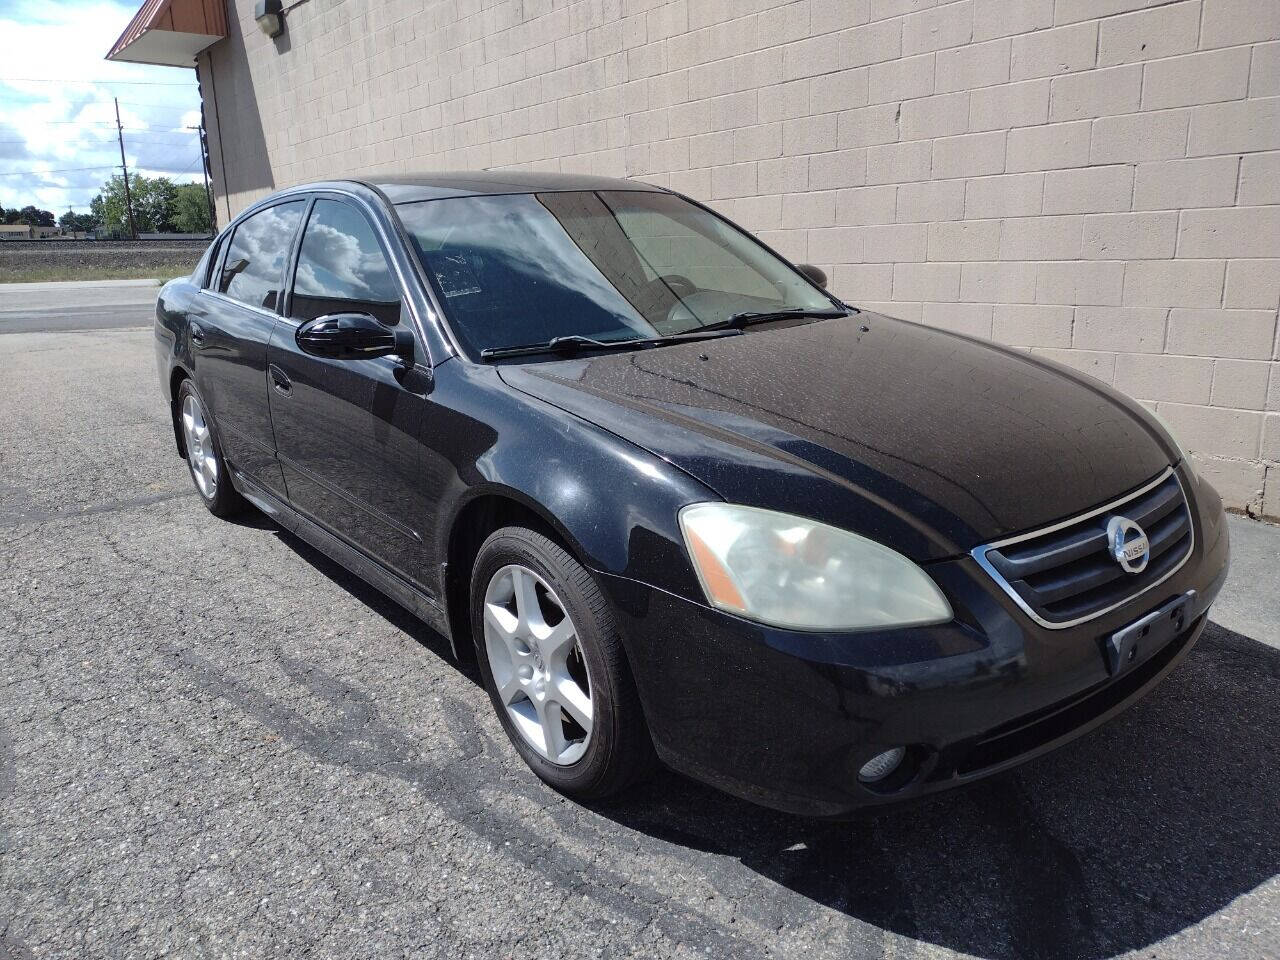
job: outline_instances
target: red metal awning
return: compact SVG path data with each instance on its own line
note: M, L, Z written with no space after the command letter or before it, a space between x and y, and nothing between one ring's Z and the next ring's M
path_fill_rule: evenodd
M197 53L228 34L224 0L146 0L106 56L107 60L187 67L193 67Z

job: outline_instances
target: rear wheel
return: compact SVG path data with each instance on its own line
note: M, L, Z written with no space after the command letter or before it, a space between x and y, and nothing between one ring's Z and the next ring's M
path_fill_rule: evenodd
M177 400L177 411L189 469L195 488L208 509L218 517L229 517L244 509L245 502L232 486L213 423L193 382L186 378L180 385Z
M617 793L652 769L653 752L634 685L609 605L588 572L554 541L527 528L507 527L491 535L481 547L472 573L472 623L482 675L498 716L517 751L538 776L559 791L585 800Z

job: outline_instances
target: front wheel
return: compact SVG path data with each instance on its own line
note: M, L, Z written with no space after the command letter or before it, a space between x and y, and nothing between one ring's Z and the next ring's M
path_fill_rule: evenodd
M507 527L492 534L481 547L472 573L471 618L482 675L496 712L514 746L534 772L556 790L583 800L615 795L651 769L655 759L635 687L609 604L588 572L554 541L527 528Z

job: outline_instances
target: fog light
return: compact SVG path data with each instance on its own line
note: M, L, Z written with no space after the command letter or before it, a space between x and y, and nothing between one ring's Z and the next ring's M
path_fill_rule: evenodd
M904 747L898 747L877 755L863 765L858 774L860 781L871 783L882 780L895 770L903 760L906 752Z

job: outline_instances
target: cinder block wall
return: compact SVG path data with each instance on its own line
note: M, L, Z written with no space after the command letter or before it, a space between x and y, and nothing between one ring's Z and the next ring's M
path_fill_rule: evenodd
M459 168L520 167L637 177L707 200L793 257L831 267L838 294L889 314L1031 349L1077 367L1155 406L1234 508L1280 517L1280 0L579 0L449 0L437 3L312 0L290 11L286 37L270 42L252 24L252 0L236 0L232 35L200 59L207 102L216 93L215 175L225 215L278 186L343 174Z

